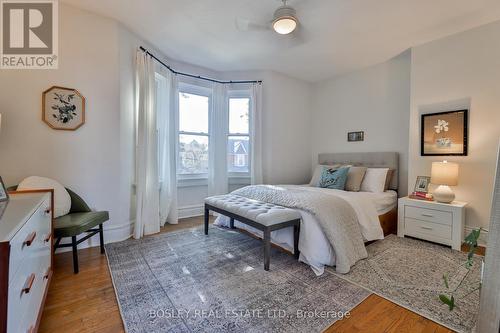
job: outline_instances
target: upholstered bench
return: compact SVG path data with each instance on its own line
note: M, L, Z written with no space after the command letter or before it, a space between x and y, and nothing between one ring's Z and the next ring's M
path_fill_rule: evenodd
M259 230L263 231L264 255L264 269L268 272L270 263L271 238L270 235L271 231L289 227L294 227L294 254L297 259L299 254L298 246L301 214L296 210L231 194L214 196L205 199L205 209L204 213L205 221L205 235L208 235L209 217L209 212L213 211L229 217L230 219L230 227L234 229L234 221L235 219L242 223L249 225Z

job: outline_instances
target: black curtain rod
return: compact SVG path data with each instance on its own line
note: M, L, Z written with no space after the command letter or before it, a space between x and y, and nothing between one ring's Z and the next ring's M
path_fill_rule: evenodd
M141 50L150 56L173 73L175 74L184 76L203 80L216 83L225 84L239 84L262 83L262 80L257 80L235 81L222 81L204 77L176 71L162 61L153 54L146 49L144 47L140 46L140 50Z

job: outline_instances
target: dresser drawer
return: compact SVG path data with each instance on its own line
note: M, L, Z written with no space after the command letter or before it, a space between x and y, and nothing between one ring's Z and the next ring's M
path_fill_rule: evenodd
M405 218L405 226L406 234L416 237L422 237L429 240L440 241L447 240L451 241L452 237L452 230L451 226L419 220L411 218Z
M35 327L37 322L38 316L42 303L43 297L45 290L48 286L48 280L46 276L47 269L43 269L44 270L40 270L36 277L35 281L33 285L30 298L24 313L22 322L20 328L20 332L29 332L30 327ZM43 265L39 266L42 268Z
M9 274L9 284L25 260L31 256L36 256L41 247L45 247L50 246L51 239L47 239L51 232L50 223L51 216L50 211L50 199L47 199L39 206L35 212L19 231L15 234L10 243Z
M26 332L30 325L36 322L39 308L41 304L45 288L47 285L47 272L51 265L50 258L50 247L38 247L36 251L32 251L24 260L9 286L8 305L8 332ZM29 292L23 289L30 285ZM28 282L33 279L31 286ZM24 317L26 320L19 320ZM28 324L28 328L23 326Z
M405 217L441 224L451 226L452 224L452 213L450 212L424 208L411 206L405 206Z

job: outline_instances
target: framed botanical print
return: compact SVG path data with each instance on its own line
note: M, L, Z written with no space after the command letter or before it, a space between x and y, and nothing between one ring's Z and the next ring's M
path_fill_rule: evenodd
M82 126L85 122L85 99L76 89L54 86L43 92L42 99L42 120L50 127L57 130L75 130Z
M428 114L422 114L421 119L421 156L467 156L468 140L468 109Z

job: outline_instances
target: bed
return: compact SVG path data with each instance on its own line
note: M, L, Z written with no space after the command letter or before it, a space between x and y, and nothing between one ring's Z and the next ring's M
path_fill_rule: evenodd
M348 203L354 212L361 231L363 243L380 239L390 233L395 233L397 224L398 170L398 154L390 152L382 153L341 153L319 154L318 163L322 165L345 164L375 168L389 168L394 170L388 190L382 193L362 192L353 192L320 188L307 185L300 186L294 185L273 186L274 191L305 193L318 199L333 199ZM299 239L300 261L307 263L317 275L323 274L325 266L338 266L335 244L325 229L324 219L320 220L313 210L300 207L294 207L299 210L302 220ZM274 244L288 251L293 251L293 228L287 228L274 231L271 235L271 239ZM262 237L262 233L258 230L235 220L235 226L258 237ZM230 220L224 216L218 216L214 225L228 227ZM358 259L363 257L363 253L359 250ZM337 247L340 259L341 250ZM344 268L344 272L348 272L348 268ZM352 261L347 266L352 265Z

